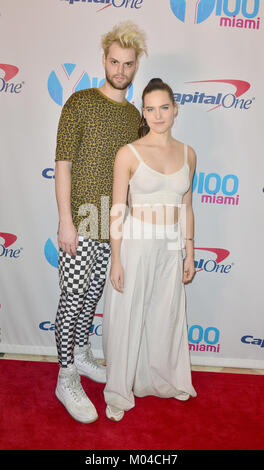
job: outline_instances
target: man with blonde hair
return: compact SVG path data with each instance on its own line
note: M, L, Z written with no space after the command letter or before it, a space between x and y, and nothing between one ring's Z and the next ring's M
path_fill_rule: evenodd
M72 94L63 107L59 123L57 137L55 175L55 184L59 218L58 236L59 254L58 270L61 293L55 323L55 334L60 368L57 382L56 395L74 419L86 423L94 422L98 417L95 407L84 392L80 380L80 374L102 383L106 382L105 368L94 359L89 341L89 333L93 320L96 307L103 292L110 255L109 228L109 212L111 207L112 195L113 165L115 156L119 148L137 138L140 119L140 114L136 108L126 100L126 94L138 68L139 58L146 50L145 34L132 22L125 22L116 26L102 38L103 64L105 71L105 82L99 89L93 88L79 91Z

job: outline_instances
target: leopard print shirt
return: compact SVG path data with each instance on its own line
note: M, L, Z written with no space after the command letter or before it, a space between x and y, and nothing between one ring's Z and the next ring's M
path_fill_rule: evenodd
M55 161L72 161L71 209L73 222L79 234L100 242L109 241L109 215L112 202L113 168L115 156L120 147L137 139L140 120L140 114L136 107L127 101L119 103L107 97L97 88L92 88L73 93L63 107L59 122L57 135L56 156Z

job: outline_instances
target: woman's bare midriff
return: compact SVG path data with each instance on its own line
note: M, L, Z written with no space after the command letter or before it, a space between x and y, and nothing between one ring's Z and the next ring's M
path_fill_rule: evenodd
M179 216L179 212L178 207L173 206L161 205L157 205L153 206L148 206L134 207L136 206L130 208L130 212L131 216L136 218L142 221L142 222L159 225L175 225L178 221Z

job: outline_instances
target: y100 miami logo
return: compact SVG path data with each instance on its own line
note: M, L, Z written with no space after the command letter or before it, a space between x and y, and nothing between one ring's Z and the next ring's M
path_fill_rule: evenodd
M70 63L64 63L55 71L53 70L50 74L48 78L48 90L51 97L58 105L62 106L67 100L72 93L85 89L93 87L97 88L98 87L102 86L105 81L105 78L100 79L97 77L90 77L87 72L82 70L74 64ZM129 88L128 93L127 100L131 101L133 94L133 85L131 84Z
M209 18L213 14L220 19L219 25L221 26L234 28L259 29L260 25L260 18L258 17L260 0L202 0L198 1L176 0L170 0L171 9L175 16L182 22L188 22L196 24L200 24ZM241 15L242 17L237 18L237 15Z
M206 84L206 89L208 86L207 84L221 83L223 88L228 88L232 87L230 91L225 92L219 90L219 85L217 85L216 93L208 92L205 88L205 91L197 90L193 92L181 93L178 92L174 93L175 100L181 105L185 105L186 103L199 104L210 106L208 110L209 112L221 107L225 109L249 110L255 98L248 98L242 97L249 89L251 85L246 81L234 79L211 79L213 80L190 81L186 84ZM200 85L200 88L205 85Z
M44 248L44 254L46 259L50 265L56 268L58 267L58 250L55 246L51 239L49 238L46 242Z
M189 346L190 352L194 351L209 352L220 353L220 345L219 341L220 337L220 331L215 327L209 327L203 328L201 325L195 324L188 328L188 334Z
M3 241L0 245L0 258L18 259L20 256L23 249L24 248L17 248L13 246L17 239L17 236L13 234L2 232L0 232L0 241L3 240Z
M0 64L0 93L15 94L19 94L21 91L24 84L24 82L17 82L12 79L18 74L19 70L20 69L16 66L8 64Z
M70 5L77 4L84 4L82 3L91 4L95 4L99 6L98 4L103 4L105 5L96 11L99 12L106 9L107 8L112 6L116 8L136 9L136 10L141 8L143 3L143 0L64 0L67 1Z
M234 174L229 174L222 176L214 172L210 173L200 172L198 173L195 171L193 179L192 189L194 193L197 189L197 193L201 198L201 203L206 204L226 205L231 206L237 206L239 203L239 195L238 193L239 181L238 177Z
M230 255L230 251L222 248L215 248L195 247L195 261L194 261L196 272L203 271L210 273L228 274L231 269L233 264L227 264L222 262Z

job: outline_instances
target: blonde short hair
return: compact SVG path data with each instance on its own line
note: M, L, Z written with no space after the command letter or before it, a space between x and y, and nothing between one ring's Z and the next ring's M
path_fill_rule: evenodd
M121 23L117 25L109 32L102 36L102 47L104 51L105 56L107 56L109 49L113 42L117 42L122 48L133 48L135 51L137 57L141 56L144 52L147 56L146 38L145 33L138 28L137 25L130 21L126 21Z

